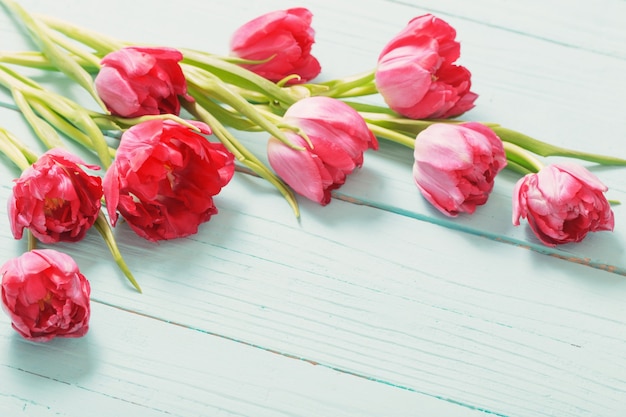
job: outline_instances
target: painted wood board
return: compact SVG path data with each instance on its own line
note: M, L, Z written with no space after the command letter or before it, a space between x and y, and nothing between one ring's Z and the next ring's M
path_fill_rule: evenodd
M624 316L624 245L623 206L616 206L617 231L591 235L585 242L549 251L541 249L525 227L514 229L510 223L510 191L516 177L506 174L499 178L492 199L474 216L448 220L431 209L417 193L410 177L411 156L401 147L385 144L381 152L366 154L366 165L335 195L338 199L324 209L302 200L303 215L299 223L270 186L240 173L218 198L219 214L190 239L153 245L140 240L124 226L115 231L123 251L146 292L135 294L113 264L95 232L78 245L64 245L92 280L94 305L93 331L83 340L57 342L40 347L21 341L2 316L2 380L15 382L8 388L0 383L0 409L39 415L77 415L86 403L114 413L230 415L415 415L415 409L431 415L524 415L621 416L626 410L626 361L622 352L626 331ZM497 8L494 2L441 2L421 5L377 0L361 2L356 10L350 2L301 2L313 10L318 31L317 51L329 66L328 77L357 72L371 65L380 46L412 15L424 11L442 12L457 28L463 44L463 62L472 68L481 100L465 118L498 121L554 143L616 154L623 148L624 57L618 46L623 33L617 25L624 2L610 1L567 9L555 1L536 14L511 3ZM148 9L139 1L116 8L94 8L80 2L23 1L26 7L87 23L91 27L129 39L167 42L224 52L230 28L267 10L267 4L240 0L224 3L185 1ZM0 204L0 245L4 257L18 255L25 247L10 236L4 206ZM611 188L609 197L624 200L623 168L596 170ZM0 16L0 40L22 49L23 38ZM0 109L1 124L27 137L28 130L15 113ZM7 201L13 169L1 167L0 201ZM263 152L263 136L242 135L248 145ZM173 27L198 27L202 34L163 29L165 16ZM202 362L205 347L222 360ZM39 383L51 390L45 397L31 389ZM58 400L79 393L76 404ZM287 7L292 2L272 2L272 8ZM203 386L205 372L217 377ZM236 364L250 364L243 372Z

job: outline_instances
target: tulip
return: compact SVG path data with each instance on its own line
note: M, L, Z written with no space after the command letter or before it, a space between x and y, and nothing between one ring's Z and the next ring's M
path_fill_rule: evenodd
M81 240L97 219L101 205L100 200L103 194L101 178L86 173L79 165L83 165L91 169L100 169L94 165L87 165L77 157L63 150L56 148L46 152L15 181L12 194L8 202L8 212L13 236L17 239L22 238L24 228L28 228L36 238L45 243L53 243L62 241L73 242Z
M446 118L458 116L474 107L474 102L478 96L471 91L471 74L465 67L453 64L460 57L460 44L455 40L456 32L447 22L429 14L413 18L407 26L385 46L379 56L375 77L375 82L377 89L391 109L404 116L412 119L437 118Z
M169 114L180 115L180 106L179 95L188 100L192 100L187 93L187 85L182 69L179 64L183 57L182 53L175 49L167 48L127 47L108 54L101 61L102 66L94 81L97 93L107 107L114 115L131 118L147 115Z
M378 149L377 139L368 128L360 114L343 102L336 99L318 96L303 99L290 106L284 116L284 122L302 130L313 146L311 147L303 137L292 131L285 132L291 142L304 148L304 150L294 149L272 137L268 142L268 155L269 163L279 176L297 193L322 205L329 204L331 197L331 191L340 187L345 181L347 176L363 164L363 152L369 148Z
M321 72L321 67L318 61L311 53L315 33L311 26L312 14L307 8L293 8L289 9L271 12L249 21L234 32L230 43L231 55L247 60L255 60L264 62L253 64L242 64L243 67L271 81L277 82L295 74L299 76L299 80L292 81L306 82L317 76Z
M572 242L581 242L589 232L614 230L614 215L609 203L604 194L608 189L597 177L582 166L572 163L561 163L546 166L536 173L526 175L517 182L513 195L513 211L512 220L514 225L520 225L520 218L526 218L533 232L543 244L553 247L557 245Z
M202 134L211 134L209 126L201 122L189 121L200 130L200 134L174 121L158 119L153 119L133 126L123 134L113 165L107 171L104 178L104 195L112 226L116 224L119 212L138 235L152 241L184 237L196 233L200 224L207 221L218 211L212 199L230 180L234 173L234 156L220 143L209 142Z
M0 267L1 282L1 298L3 310L10 316L13 328L26 339L38 342L45 342L57 337L71 338L84 336L88 332L90 313L90 286L85 276L81 274L74 260L68 255L50 249L31 250L18 257L10 260Z
M439 123L431 125L418 134L415 141L413 175L416 185L426 199L436 208L447 216L454 217L461 213L473 213L478 205L485 204L493 188L495 177L506 165L506 157L501 140L491 129L479 123L469 122L460 124L449 124Z

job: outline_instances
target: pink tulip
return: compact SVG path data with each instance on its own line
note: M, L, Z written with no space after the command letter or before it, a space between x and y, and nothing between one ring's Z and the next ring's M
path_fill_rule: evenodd
M271 12L256 18L243 25L233 33L230 46L232 55L243 59L267 61L259 64L244 64L243 67L259 75L272 81L277 82L290 75L297 74L300 78L299 82L306 82L317 76L321 70L319 62L311 53L315 33L311 26L312 14L307 8L290 8L292 9Z
M459 124L433 124L418 134L415 142L413 174L416 185L426 199L443 214L453 217L462 212L473 213L478 205L485 204L493 188L495 176L506 166L506 157L501 140L491 129L479 123L470 122Z
M0 267L2 307L11 319L13 328L26 339L38 342L44 342L56 337L70 338L83 336L87 333L90 314L90 284L80 272L73 259L67 255L50 249L28 251L19 257L10 260Z
M456 30L444 21L429 14L413 18L406 27L384 47L379 57L375 78L376 87L390 108L403 116L414 119L455 117L473 108L477 95L471 91L471 74L465 67L453 64L460 57L460 44L455 40Z
M514 225L520 225L520 218L526 218L534 234L547 246L580 241L590 232L601 231L611 231L614 227L614 215L609 203L603 193L608 189L598 178L582 166L570 163L548 165L536 173L526 175L517 182L513 195L513 211L512 220Z
M146 115L169 114L179 115L180 111L179 95L188 100L193 100L187 93L187 84L182 70L179 64L183 57L182 53L177 50L169 48L127 47L106 55L102 60L102 67L95 79L95 86L99 96L112 114L124 117L138 117Z
M101 179L86 173L79 165L83 165L91 169L100 169L94 165L87 165L77 157L61 149L53 149L45 153L15 181L12 194L8 202L8 212L13 235L17 240L22 237L24 228L28 228L36 238L45 243L53 243L61 241L74 242L82 239L98 217L101 205L100 200L103 194Z
M271 166L282 179L297 193L324 206L330 202L332 190L338 188L344 183L347 176L363 164L363 152L369 148L378 149L377 139L370 131L360 114L343 102L336 99L325 97L309 97L301 100L292 105L284 115L284 122L302 129L313 144L312 149L299 134L289 131L284 132L293 143L306 148L302 151L293 149L274 138L270 138L268 145L268 158Z
M156 119L135 125L124 133L113 164L108 170L104 179L104 194L111 223L116 224L119 212L138 235L151 241L179 238L195 234L200 224L207 221L218 211L214 204L213 198L231 179L234 173L234 156L220 143L210 142L201 134L211 134L210 127L203 123L191 121L202 133L198 133L174 121Z

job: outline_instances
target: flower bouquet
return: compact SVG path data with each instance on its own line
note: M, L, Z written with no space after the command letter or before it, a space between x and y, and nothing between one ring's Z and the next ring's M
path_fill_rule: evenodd
M38 156L8 131L0 130L0 148L24 173L15 183L8 209L13 236L19 240L26 229L30 238L29 251L2 266L2 302L18 332L31 340L81 336L87 331L89 286L66 255L51 249L36 249L37 243L79 242L95 224L130 283L140 288L125 264L111 231L121 218L140 237L153 242L188 237L219 212L213 198L233 179L235 171L266 179L286 200L299 217L298 198L305 198L322 205L330 204L333 195L364 162L364 152L379 149L379 140L400 144L413 154L412 176L418 193L446 218L472 214L488 201L498 174L506 168L521 176L512 193L512 222L517 226L525 218L536 237L548 247L583 240L588 233L614 229L614 217L604 184L580 163L545 164L541 158L559 156L608 165L626 165L626 159L560 148L493 123L460 120L460 116L474 107L478 94L472 90L471 71L457 63L461 51L454 27L431 13L415 17L386 44L372 70L343 78L316 82L322 67L311 51L315 38L311 12L303 7L271 12L246 23L233 32L229 56L219 56L203 51L160 45L142 45L117 39L47 16L32 15L13 0L0 0L6 11L12 14L38 46L39 50L0 54L0 85L7 90L37 137L49 150ZM33 68L62 74L83 88L94 102L86 107L48 89L25 74L21 68ZM266 155L256 155L237 139L238 132L266 132ZM66 138L78 143L100 162L86 163L64 149ZM26 260L43 264L41 269L25 271L20 265ZM377 96L383 104L375 105L361 99ZM66 313L80 307L81 314Z

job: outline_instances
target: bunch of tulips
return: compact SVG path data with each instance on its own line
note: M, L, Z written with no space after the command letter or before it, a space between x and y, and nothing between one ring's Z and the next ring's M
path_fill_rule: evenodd
M472 89L470 70L456 63L461 54L454 27L430 13L413 18L382 50L373 69L362 74L316 83L322 66L312 53L315 37L310 10L302 8L274 11L250 21L232 33L229 56L217 56L202 51L129 43L46 16L33 16L12 0L0 1L42 49L0 54L0 85L10 92L17 107L48 150L39 156L8 131L0 129L0 148L22 171L8 203L11 228L16 240L29 231L29 252L2 265L2 304L16 329L23 337L41 342L57 337L78 337L87 333L89 317L89 284L70 257L52 249L37 249L37 243L78 242L94 224L132 285L140 290L117 247L111 231L121 216L137 235L152 242L190 236L218 212L213 199L231 180L238 169L270 181L299 215L297 195L325 206L350 174L363 164L365 151L378 149L378 140L389 140L407 147L414 154L413 177L418 192L446 217L470 214L488 201L497 174L507 167L521 174L512 196L513 224L525 218L539 240L549 246L580 241L590 232L614 229L614 218L603 183L579 163L543 164L536 156L566 156L603 164L626 165L623 159L559 148L495 124L462 121L456 118L474 107L478 96ZM90 92L95 111L50 90L19 72L21 66L62 73ZM236 131L266 132L268 166L236 139ZM99 160L98 164L84 162L64 149L67 137L83 146ZM380 94L386 106L365 105L358 97Z

